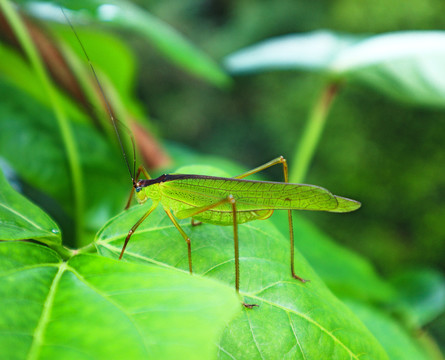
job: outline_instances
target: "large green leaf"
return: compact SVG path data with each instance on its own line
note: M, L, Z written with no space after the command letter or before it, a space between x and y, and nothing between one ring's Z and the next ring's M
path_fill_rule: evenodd
M360 322L326 287L300 254L295 254L298 274L311 281L303 284L290 276L288 242L269 221L258 221L240 226L240 252L241 294L247 303L255 303L260 306L251 310L247 309L227 327L220 343L220 358L252 359L256 358L279 359L283 358L302 359L386 359L386 355L378 343ZM126 261L156 264L162 267L175 268L179 272L187 272L188 266L186 243L160 207L139 228L131 239L124 257ZM192 240L193 271L234 285L233 231L230 226L226 227L204 224L192 227L189 219L179 222ZM134 207L111 220L97 235L96 245L101 255L116 258L121 251L123 240L130 228L147 210L148 205Z
M106 22L124 29L133 31L143 36L148 40L165 56L174 63L187 71L216 85L227 85L231 80L221 69L218 65L205 54L169 25L149 13L142 8L123 0L106 1L102 0L64 1L54 1L48 2L21 0L17 2L27 6L34 16L61 21L63 17L59 8L59 4L65 8L70 10L69 15L72 20L82 22L86 20L98 22Z
M61 238L60 231L56 223L43 211L12 188L0 169L0 240L12 240L35 239L47 244L56 246L61 244Z
M361 82L373 87L394 99L420 105L445 107L445 69L443 65L445 58L445 31L411 31L390 33L372 36L354 36L324 31L304 34L289 35L271 39L238 51L228 56L225 61L226 67L233 73L289 68L323 72L334 78Z
M219 338L223 327L241 308L239 301L232 289L208 279L203 279L156 267L116 261L93 255L78 255L65 262L53 251L40 245L21 242L2 242L0 246L0 353L1 359L118 359L212 359L216 354L215 342Z
M346 303L365 324L368 328L380 342L386 351L390 360L431 360L431 358L419 343L414 334L411 334L393 319L381 311L368 305L354 301L346 300Z
M245 73L263 71L293 69L328 72L332 62L342 50L358 42L360 38L352 35L340 34L328 31L315 31L310 33L300 34L292 34L269 39L237 51L227 56L224 61L225 66L233 73Z

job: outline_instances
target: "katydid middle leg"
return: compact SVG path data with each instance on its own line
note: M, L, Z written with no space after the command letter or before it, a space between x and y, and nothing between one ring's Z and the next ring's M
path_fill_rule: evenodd
M192 218L191 221L191 226L193 226L193 227L201 225L203 223L200 221L196 221L196 220Z
M201 207L197 209L189 216L195 216L203 212L208 211L218 206L222 205L226 203L230 203L232 208L233 225L234 237L234 250L235 272L235 287L238 294L239 294L240 273L239 266L239 243L237 218L236 201L232 195L228 195L227 197L222 199L219 201L209 205ZM243 306L250 309L259 305L255 304L248 304L243 301Z
M174 217L170 210L168 208L164 208L164 210L176 228L178 230L185 240L187 244L188 257L189 269L191 275L192 273L192 266L191 247L191 240L180 226L176 219Z
M282 156L278 157L265 164L253 169L249 171L234 177L234 178L241 179L259 172L264 170L275 165L282 164L283 166L284 178L284 182L289 183L288 176L288 167L286 159ZM289 233L290 239L290 255L291 273L292 277L304 283L305 282L310 281L305 279L304 279L299 276L295 274L294 265L294 236L292 215L292 211L288 210Z
M192 267L191 244L191 240L185 232L181 227L173 215L170 209L164 207L164 210L176 228L180 233L183 237L187 244L188 255L189 269L190 273L192 273ZM226 198L220 201L201 208L196 209L192 216L203 212L211 209L224 203L228 201ZM239 290L239 270L237 270L236 282L237 290ZM192 217L192 227L194 220ZM237 264L237 259L235 261Z

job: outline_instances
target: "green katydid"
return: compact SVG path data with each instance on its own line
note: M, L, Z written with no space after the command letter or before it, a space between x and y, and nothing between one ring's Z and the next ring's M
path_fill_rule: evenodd
M79 42L91 68L105 102L107 111L119 141L125 162L131 177L133 187L126 208L130 206L134 191L139 204L151 199L152 204L148 211L142 216L130 230L124 242L119 258L122 259L128 243L132 235L143 221L160 205L164 208L165 212L186 242L187 247L189 270L192 274L192 260L191 241L176 219L190 218L194 221L219 225L233 225L234 241L235 287L239 294L240 275L239 268L238 224L244 223L255 220L263 220L269 218L275 210L286 210L288 214L290 245L290 265L292 277L304 283L306 280L295 274L294 267L294 240L292 220L292 210L309 210L335 212L349 212L358 209L361 204L357 201L334 195L327 190L319 186L303 184L293 184L288 182L288 168L286 160L281 156L267 163L252 170L232 178L185 174L165 174L155 179L151 178L146 170L141 165L136 174L135 167L135 155L133 159L133 172L131 169L117 127L117 122L111 110L108 100L103 91L91 62L71 22L66 18ZM283 164L284 182L278 182L247 180L244 178L277 164ZM243 303L246 307L250 308L257 305ZM142 171L146 179L138 179Z
M292 277L303 282L308 281L296 275L294 268L294 240L291 210L309 210L335 212L349 212L358 209L361 204L357 201L334 195L324 188L313 185L288 183L288 169L286 160L281 156L252 170L232 178L185 174L165 174L155 179L151 179L148 173L140 167L133 182L133 186L126 209L129 207L135 189L138 203L143 203L151 198L152 204L148 211L138 220L128 233L120 254L119 259L123 257L126 247L132 235L143 221L161 204L170 219L187 243L189 270L192 274L191 240L178 223L176 219L190 218L205 223L220 225L233 225L234 236L235 288L238 293L240 280L239 265L238 224L256 220L263 220L269 218L275 210L288 210L290 245L290 264ZM278 164L283 164L284 182L256 181L243 178ZM139 176L142 171L146 178L140 181ZM247 307L255 306L250 304L243 304Z

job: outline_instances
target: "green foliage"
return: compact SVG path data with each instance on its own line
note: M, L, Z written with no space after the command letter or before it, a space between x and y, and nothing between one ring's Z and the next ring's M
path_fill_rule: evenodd
M346 234L357 247L378 248L383 259L397 259L400 250L387 245L380 222L359 232L359 215L326 214L335 219L326 234L300 214L294 217L297 274L312 281L303 284L291 278L289 271L289 245L286 212L277 212L271 219L240 225L241 298L260 307L243 309L234 288L233 229L205 224L193 228L187 219L180 223L191 238L194 276L188 274L186 243L159 207L141 226L130 241L123 261L116 260L128 231L151 205L135 206L113 218L123 207L130 183L113 134L105 123L93 123L69 96L53 88L57 105L52 103L43 83L49 80L18 51L0 43L0 101L0 157L14 169L7 177L18 178L26 198L12 189L1 174L0 179L0 240L0 260L0 308L0 358L125 358L250 359L438 359L442 357L420 327L428 326L445 310L444 279L438 271L419 269L403 272L386 281L367 258L336 243L331 234ZM309 155L304 174L316 149L327 154L332 163L319 183L340 194L367 199L363 211L374 212L391 206L382 186L368 186L368 194L350 180L354 169L376 151L363 136L376 113L357 106L363 129L353 132L346 123L328 128L332 135L326 145L317 142L338 84L360 83L376 88L385 96L418 105L442 107L444 90L441 78L443 50L435 45L443 36L442 32L389 33L376 36L360 36L328 31L279 38L245 52L244 66L275 69L283 67L321 73L329 82L318 102L312 121L323 120L319 129L307 131L315 141L303 143ZM170 136L176 130L158 110L158 96L166 96L169 115L181 114L181 129L195 131L194 147L209 146L199 154L173 142L166 146L173 161L168 172L180 166L195 164L216 166L235 176L247 169L224 158L203 154L208 151L244 156L241 147L251 139L265 143L258 135L261 125L245 122L248 109L267 118L263 123L274 134L279 133L273 144L275 157L287 143L295 144L296 129L276 122L285 117L295 125L294 100L305 105L314 92L315 77L297 78L301 96L294 96L290 73L265 75L247 80L238 79L233 99L205 88L198 101L190 100L200 91L186 80L186 92L180 89L182 78L168 67L166 81L157 79L166 69L144 64L155 84L149 91L150 105L166 124L163 131ZM219 87L232 81L210 58L155 16L123 0L108 5L103 1L43 2L18 0L31 15L63 22L49 27L63 45L67 56L84 86L89 101L99 109L101 101L94 94L79 46L55 3L63 3L79 32L117 114L124 124L128 115L142 119L145 111L133 95L138 65L127 43L109 34L80 28L82 22L110 24L116 29L129 30L150 41L169 60L185 70ZM257 4L241 1L226 6L243 11L230 15L238 21L226 23L220 34L199 30L195 39L207 37L208 47L221 54L233 51L234 44L252 43L243 26L252 29L253 40L277 35L258 13L283 20L272 25L288 33L284 20L296 18L280 4ZM69 128L85 186L84 207L80 221L75 220L72 167L52 109L60 107L69 118ZM416 185L426 192L433 187L427 176L435 170L423 160L412 165L416 176L393 186L398 189ZM219 126L233 130L222 137L225 147L220 147L210 135L200 136L198 131L211 130L210 116L195 111L211 107L224 122ZM318 18L309 4L299 4L305 26ZM176 3L182 18L198 12L187 12L193 0ZM256 166L272 157L253 145ZM422 219L441 225L436 217L414 216L405 208L409 223ZM347 120L357 115L340 103L339 114ZM82 226L79 240L72 239L74 226ZM348 142L348 155L342 158L337 151ZM213 107L215 97L224 99L223 107ZM164 0L153 7L168 7L172 3ZM232 65L243 57L237 55L230 58ZM204 23L200 17L188 30ZM416 192L406 191L406 197L417 197ZM311 174L322 171L318 162ZM373 243L363 241L365 231ZM299 50L290 53L289 45ZM153 121L148 127L157 131Z

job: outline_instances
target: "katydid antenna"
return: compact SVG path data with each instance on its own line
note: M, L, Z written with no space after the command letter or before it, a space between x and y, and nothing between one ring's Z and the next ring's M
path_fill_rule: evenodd
M68 23L74 34L86 58L94 77L104 101L106 109L111 121L118 140L125 163L129 173L132 180L133 186L135 186L135 181L134 177L136 172L136 154L135 143L134 138L129 129L113 115L110 104L106 96L93 65L73 25L61 6L61 10ZM130 137L132 143L133 153L133 173L130 167L128 158L124 148L122 140L117 126L117 122L126 130Z

